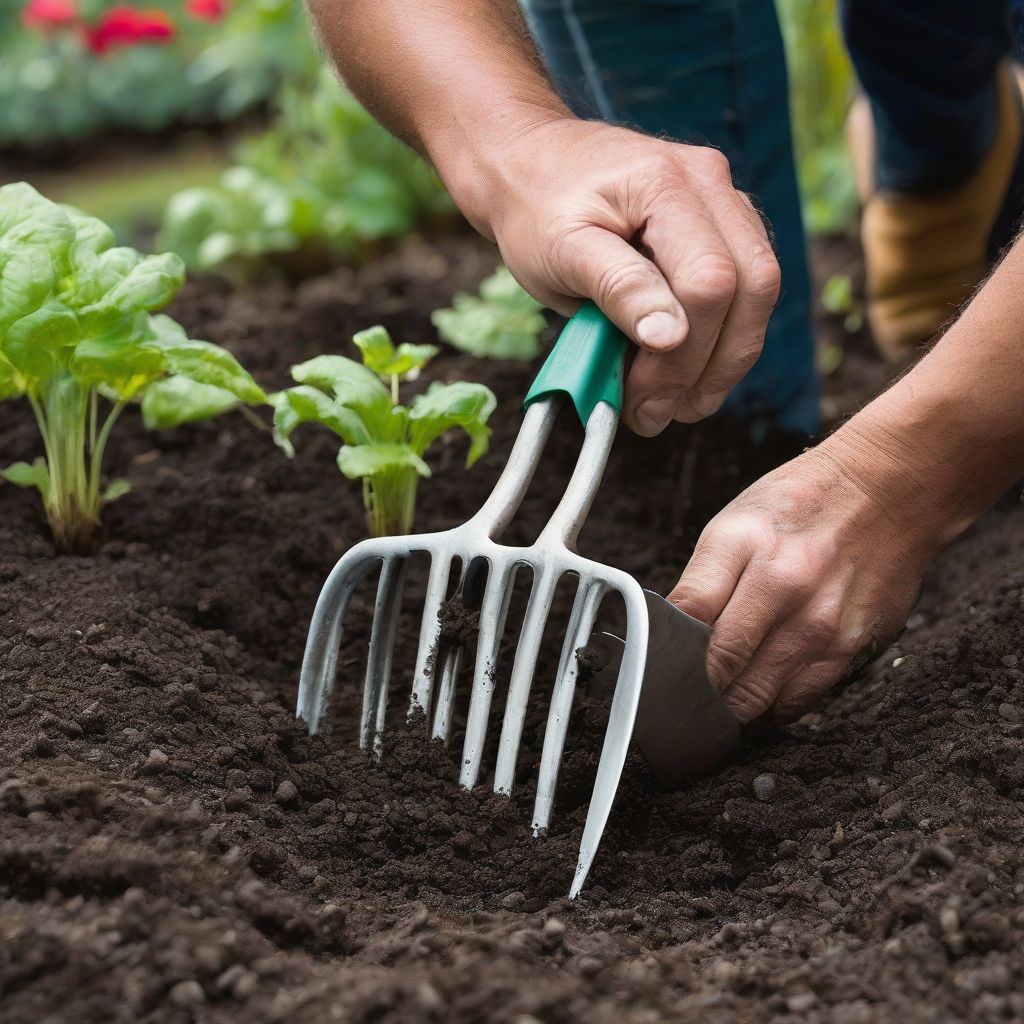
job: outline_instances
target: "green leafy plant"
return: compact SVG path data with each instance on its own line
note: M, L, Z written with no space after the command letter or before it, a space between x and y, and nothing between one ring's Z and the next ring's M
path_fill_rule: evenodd
M301 423L316 422L330 428L343 442L336 459L341 472L350 479L361 479L369 532L373 537L411 532L419 478L432 475L423 457L433 442L453 428L461 428L471 439L465 467L470 468L487 450L490 434L487 421L495 406L495 398L486 386L470 382L435 383L405 406L399 403L400 384L414 379L436 352L435 346L404 344L395 346L385 328L377 326L356 334L353 339L362 354L362 363L339 355L323 355L291 368L297 385L273 396L275 439L289 456L294 453L290 437Z
M864 304L862 299L857 295L850 274L840 273L831 276L824 284L821 295L822 305L828 313L843 317L843 326L848 333L855 333L862 328L864 321Z
M455 295L451 308L436 310L431 316L441 338L455 347L474 355L528 361L537 357L541 347L541 338L546 326L541 305L520 286L505 266L499 266L496 271L482 282L477 296L462 292Z
M103 504L125 493L128 484L118 479L103 487L102 463L110 433L121 412L131 403L141 402L145 421L152 426L170 426L220 412L236 403L264 403L267 396L230 353L208 342L190 339L175 320L152 312L167 303L185 279L182 260L170 252L146 257L132 248L115 246L113 233L105 223L50 201L23 182L0 187L0 400L25 398L33 410L42 438L44 457L0 471L8 482L39 489L57 546L64 550L89 551L95 543Z
M217 185L186 189L170 199L159 234L163 245L181 254L192 269L219 274L235 281L256 275L281 254L318 248L343 259L361 259L373 242L406 234L423 221L454 214L454 206L434 171L414 152L382 128L325 69L315 89L296 86L285 90L279 100L279 114L270 130L240 146L237 165L227 170Z

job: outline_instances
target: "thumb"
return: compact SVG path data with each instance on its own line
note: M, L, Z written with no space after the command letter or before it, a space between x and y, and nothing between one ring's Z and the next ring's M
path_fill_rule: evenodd
M595 226L588 226L578 229L559 246L554 270L572 292L592 298L615 324L641 347L653 351L666 351L676 348L685 340L689 326L685 311L657 266L618 235Z

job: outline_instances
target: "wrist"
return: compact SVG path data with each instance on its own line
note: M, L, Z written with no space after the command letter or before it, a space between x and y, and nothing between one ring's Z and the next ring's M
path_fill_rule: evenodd
M462 213L478 231L493 240L497 234L497 224L510 196L525 190L530 161L522 161L523 152L534 152L533 165L537 162L539 142L538 137L557 124L577 121L555 94L551 93L507 103L482 115L468 106L459 111L443 129L430 135L421 134L427 154Z
M970 526L1013 480L1004 462L980 457L976 439L963 426L963 411L947 391L904 386L905 378L855 416L819 446L823 456L833 462L843 475L908 537L939 550Z

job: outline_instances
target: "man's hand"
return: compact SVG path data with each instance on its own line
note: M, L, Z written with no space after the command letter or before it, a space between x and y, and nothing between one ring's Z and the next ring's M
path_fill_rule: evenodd
M708 524L670 600L687 613L714 626L708 654L708 674L744 723L770 712L775 721L788 721L800 716L849 669L860 652L878 650L902 628L918 593L923 571L946 537L934 517L919 514L921 506L896 505L906 491L906 472L860 446L848 451L841 442L808 452L753 484Z
M746 195L733 187L727 160L715 149L671 143L621 128L545 113L534 126L520 127L466 174L453 170L448 177L454 196L477 228L495 239L511 272L538 300L567 315L575 310L581 296L591 297L640 348L627 377L624 413L626 424L642 435L655 435L674 419L690 423L715 412L757 359L780 288L779 269L765 227Z
M757 359L780 286L779 269L763 223L746 196L733 187L727 161L716 149L670 143L621 128L575 118L552 88L515 0L439 0L425 5L400 0L308 0L325 45L353 91L383 123L433 162L459 207L481 232L496 241L512 273L537 299L565 314L573 313L582 298L592 298L640 348L627 377L624 420L643 435L655 435L673 419L695 421L714 412Z

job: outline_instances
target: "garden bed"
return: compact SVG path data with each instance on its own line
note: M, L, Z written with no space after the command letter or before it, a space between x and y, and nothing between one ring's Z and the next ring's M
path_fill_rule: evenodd
M293 717L298 667L313 603L328 569L364 531L359 491L338 474L331 440L310 427L291 462L241 416L158 435L126 426L111 445L109 468L130 478L133 492L109 508L107 538L96 558L53 557L35 496L6 487L0 494L0 680L0 1019L6 1022L177 1021L668 1021L973 1022L1024 1019L1022 812L1024 780L1024 662L1018 662L1024 588L1024 518L1016 507L995 512L941 560L902 640L793 728L751 736L734 763L677 794L657 793L637 755L631 758L608 831L581 900L566 901L599 743L600 714L577 715L550 835L529 838L530 784L540 752L532 722L520 765L523 783L511 801L456 788L457 756L396 726L377 765L354 744L367 606L357 601L326 735L310 739ZM429 341L429 312L494 267L487 247L452 239L432 249L413 246L357 272L234 293L214 284L189 285L172 310L193 334L229 346L266 387L285 385L290 364L345 347L354 330L382 321L396 340ZM794 440L771 435L760 444L717 421L645 441L622 435L580 545L582 552L626 569L655 590L670 587L705 521L748 482L799 449ZM476 361L447 351L430 366L430 378L484 380L498 395L491 452L466 476L461 445L443 446L420 496L419 530L455 525L479 507L511 446L532 367ZM552 451L511 535L521 541L537 530L572 466L576 433ZM846 411L881 375L864 355L849 357L829 386L833 410ZM0 447L13 458L33 455L36 436L20 409L0 413ZM410 613L399 639L399 668L414 656L418 621ZM547 650L537 680L555 670ZM409 690L395 679L396 707Z

